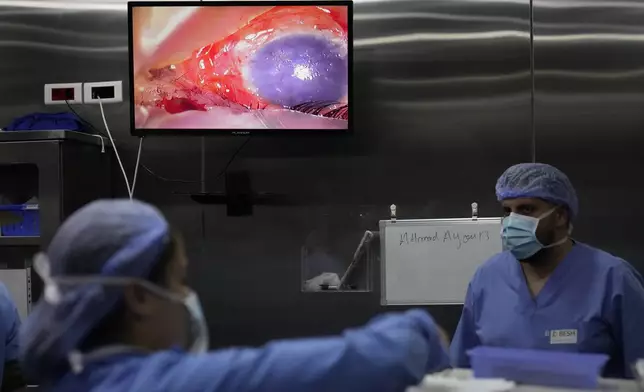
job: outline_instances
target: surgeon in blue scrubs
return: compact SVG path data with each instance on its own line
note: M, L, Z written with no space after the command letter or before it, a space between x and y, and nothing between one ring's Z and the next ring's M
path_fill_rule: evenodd
M27 375L47 391L72 392L162 392L290 392L397 392L417 383L428 373L449 368L449 359L441 331L428 314L420 310L381 316L361 328L349 329L340 336L274 341L260 348L230 348L209 352L207 324L196 293L186 285L187 261L181 238L172 234L164 217L152 206L137 201L123 200L105 200L92 203L73 214L59 229L46 252L34 258L34 266L45 284L44 295L21 329L21 363Z
M452 363L456 367L469 367L468 350L478 346L489 346L607 354L610 358L605 369L604 377L632 378L631 366L637 359L644 358L644 282L641 275L627 262L604 251L571 239L572 225L579 211L576 192L566 175L554 167L536 162L511 166L497 181L496 194L505 212L501 235L505 251L493 257L478 269L469 285L461 318L451 346Z

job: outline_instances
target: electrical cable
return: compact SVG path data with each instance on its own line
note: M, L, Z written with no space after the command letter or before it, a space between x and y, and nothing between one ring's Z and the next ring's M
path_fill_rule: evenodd
M222 170L218 173L214 179L215 181L225 174L238 155L246 145L250 142L251 138L249 135L244 142L240 144L240 145L232 155Z
M147 171L150 174L160 180L166 182L182 183L187 184L195 184L200 183L200 181L194 180L188 180L180 179L168 178L160 175L151 170L150 168L143 164L141 164L141 167Z
M143 136L139 138L139 143L136 162L135 164L135 168L132 185L131 188L131 192L130 199L132 199L134 194L135 188L137 182L138 172L140 164L140 160L142 153Z
M90 122L84 119L71 105L67 100L65 102L67 105L70 111L78 117L84 125L86 125L90 128L97 133L102 135L103 136L107 137L107 135L103 132L97 128L93 126Z
M143 138L140 138L133 181L131 189L116 149L116 144L110 133L108 125L106 121L103 107L99 98L99 104L105 127L108 133L107 134L98 129L90 122L85 119L66 101L68 108L85 124L97 133L109 138L115 151L118 160L125 178L128 189L131 199L133 196L134 190L138 176L138 170L139 166L158 179L165 182L171 182L189 184L196 184L202 181L168 178L158 174L144 164L140 162L142 151ZM228 170L239 154L243 149L251 140L250 134L236 149L222 169L215 177L213 180L215 181L222 177Z
M189 184L200 183L200 181L168 178L158 174L141 162L139 166L146 170L149 174L164 182L169 182L184 183ZM83 123L85 125L98 134L108 138L110 137L107 134L96 127L90 122L84 118L66 101L66 103L70 111L76 115ZM115 142L117 141L115 138Z
M130 199L133 199L133 192L124 167L119 154L107 122L101 98L98 95L97 98L100 108L101 114L106 131L111 143L113 148L119 165L124 178L128 193ZM137 166L139 164L142 142L141 138L137 158ZM133 180L136 181L136 179Z

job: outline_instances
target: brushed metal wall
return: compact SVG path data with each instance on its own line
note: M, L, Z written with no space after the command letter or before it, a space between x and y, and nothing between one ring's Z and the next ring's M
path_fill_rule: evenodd
M644 246L639 236L641 230L639 226L644 214L639 205L644 196L644 188L639 174L644 166L644 155L641 151L644 140L644 26L641 22L644 17L644 0L611 1L589 0L534 0L535 123L538 159L555 164L569 174L580 196L580 214L574 234L577 238L623 257L644 272Z
M351 325L357 325L381 311L377 284L373 293L313 294L300 292L300 258L303 246L311 247L331 258L349 259L365 229L376 229L378 220L386 217L390 203L398 204L400 217L460 217L469 214L471 201L478 201L482 215L494 216L500 213L493 192L494 181L508 165L531 159L533 148L530 57L530 0L430 0L355 1L355 94L356 136L349 138L253 138L231 168L251 171L254 190L289 195L298 205L279 207L256 207L252 218L227 218L224 206L200 206L179 193L198 191L200 138L146 139L142 161L158 174L182 181L163 181L141 169L136 195L160 206L175 226L185 234L189 248L193 284L201 294L216 345L260 343L272 338L332 333ZM128 80L127 28L125 6L112 4L91 11L83 1L65 2L70 9L30 6L23 0L20 6L0 7L0 48L3 59L0 76L0 123L29 112L65 109L43 106L43 83ZM222 190L217 174L243 138L207 138L207 191ZM108 120L124 155L126 166L132 169L137 141L128 135L128 102L107 107ZM453 329L460 313L459 307L432 307L431 312L449 329ZM84 106L77 110L95 124L100 126L98 107Z

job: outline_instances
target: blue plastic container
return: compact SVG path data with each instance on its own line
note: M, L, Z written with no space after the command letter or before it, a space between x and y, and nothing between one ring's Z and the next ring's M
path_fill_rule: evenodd
M502 378L524 384L557 387L585 389L593 389L597 388L601 372L609 357L602 354L587 354L563 352L489 347L478 347L472 350L468 351L474 376L478 378Z
M0 235L8 237L16 237L39 236L40 232L39 205L0 205L0 211L9 211L21 220L15 223L0 224Z

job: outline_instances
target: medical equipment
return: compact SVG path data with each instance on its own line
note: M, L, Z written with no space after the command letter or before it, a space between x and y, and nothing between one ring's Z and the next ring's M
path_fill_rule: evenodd
M314 132L323 134L346 133L352 129L352 78L353 34L352 1L336 1L318 0L303 2L271 0L244 1L134 2L128 2L130 47L131 131L136 136L168 134L229 135L247 135L254 133L295 135ZM154 18L171 7L172 18ZM203 31L208 31L208 37L202 37Z

